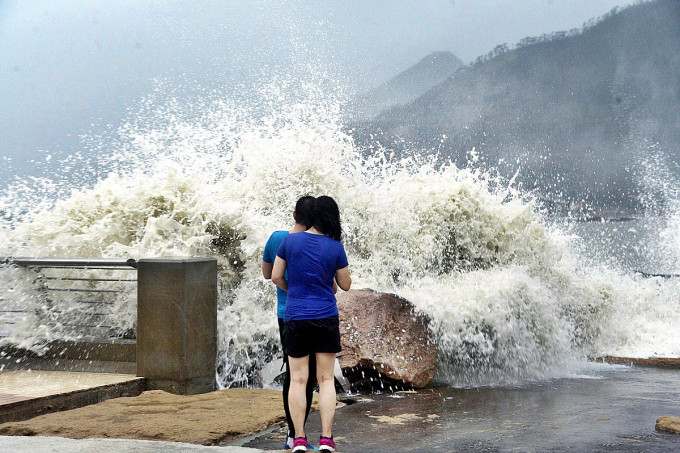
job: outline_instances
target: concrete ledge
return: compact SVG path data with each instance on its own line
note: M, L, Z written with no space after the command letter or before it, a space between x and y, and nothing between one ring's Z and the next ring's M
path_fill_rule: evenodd
M144 378L132 377L128 381L112 384L99 386L86 389L33 398L20 398L15 401L0 405L0 423L25 420L48 413L67 410L101 402L108 399L126 396L136 396L145 391L146 384Z
M33 369L38 370L83 371L128 374L136 374L136 341L120 339L82 340L77 342L63 340L50 342L43 354L39 354L34 351L9 345L0 346L0 369L15 370Z
M112 339L110 340L96 340L62 341L55 341L50 343L47 351L44 356L46 358L58 358L78 360L113 361L114 362L136 362L136 341L124 339Z
M23 358L17 362L17 359L12 357L0 358L0 370L4 370L8 371L15 370L58 371L88 372L97 373L107 373L136 375L136 363L132 362L120 362L106 361L84 360L58 359L47 359Z
M635 365L645 367L656 367L672 369L680 369L680 358L635 358L611 356L600 357L592 358L591 361L603 362L612 364Z
M136 362L136 341L124 339L83 339L78 341L66 340L59 340L48 343L44 352L40 354L34 351L10 345L5 345L0 347L0 357L9 356L15 358L69 359L74 360L83 360L129 362Z
M182 380L160 379L146 378L147 389L160 390L174 394L187 395L193 395L215 390L215 377L209 378L199 378Z

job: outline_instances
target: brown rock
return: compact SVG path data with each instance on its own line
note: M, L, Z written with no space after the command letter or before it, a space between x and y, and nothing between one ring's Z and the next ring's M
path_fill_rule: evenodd
M676 434L680 434L680 417L668 416L662 416L657 419L655 427L657 431L662 432Z
M0 424L0 435L34 435L67 437L76 439L87 438L122 438L184 442L207 445L215 445L231 441L239 437L260 431L284 419L284 415L281 392L272 390L239 388L218 391L197 395L176 395L157 390L145 392L136 397L117 398L81 408L39 416L25 421Z
M437 346L429 329L429 320L427 316L416 312L413 305L408 301L393 294L381 293L368 289L364 289L338 294L337 298L340 322L342 352L338 354L338 359L346 377L352 382L365 378L374 377L403 382L414 387L424 387L432 378L435 371Z

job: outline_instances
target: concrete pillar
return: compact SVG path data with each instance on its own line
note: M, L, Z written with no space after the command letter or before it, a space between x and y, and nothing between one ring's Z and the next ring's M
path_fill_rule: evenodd
M217 263L215 259L143 259L138 261L137 345L136 349L137 375L147 378L147 389L158 389L177 394L193 394L211 391L216 388L215 365L217 350Z

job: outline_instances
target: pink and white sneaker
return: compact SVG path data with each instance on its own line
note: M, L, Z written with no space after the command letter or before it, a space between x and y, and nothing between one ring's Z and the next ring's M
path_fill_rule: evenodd
M307 439L306 437L296 437L293 441L293 446L292 451L293 453L298 452L304 452L308 450Z
M335 452L336 450L336 446L333 437L327 437L321 436L319 440L319 451Z

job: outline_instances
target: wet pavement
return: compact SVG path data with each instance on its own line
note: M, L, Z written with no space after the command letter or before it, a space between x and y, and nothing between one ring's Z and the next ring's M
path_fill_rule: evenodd
M581 376L518 388L457 389L448 387L433 387L413 393L387 393L376 395L358 395L340 398L355 403L336 410L335 435L339 452L422 452L426 451L489 452L680 452L680 435L656 433L655 420L662 415L680 416L680 371L591 363ZM248 447L276 450L283 444L284 427L280 425L261 434L236 443ZM306 428L312 444L317 440L320 429L319 413L312 413Z

